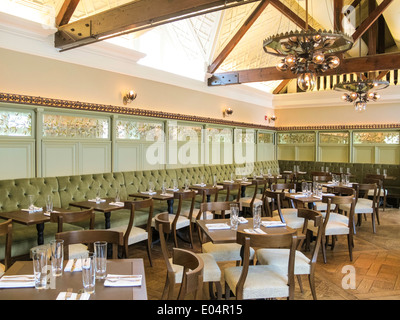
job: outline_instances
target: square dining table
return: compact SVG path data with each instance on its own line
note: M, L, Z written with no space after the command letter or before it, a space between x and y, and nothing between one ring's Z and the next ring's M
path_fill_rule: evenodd
M125 287L115 286L104 286L104 280L96 279L95 292L89 296L89 300L148 300L147 293L144 266L143 259L107 259L107 274L126 275L142 275L142 281L140 286L129 286ZM64 271L62 276L56 277L54 283L48 285L49 289L44 289L38 290L33 287L21 288L0 288L0 300L56 300L60 292L66 292L68 288L73 289L73 293L77 293L83 289L82 278L82 271L68 272ZM33 265L32 261L17 261L6 271L5 275L9 276L14 275L33 275ZM64 261L64 268L66 264L69 261Z

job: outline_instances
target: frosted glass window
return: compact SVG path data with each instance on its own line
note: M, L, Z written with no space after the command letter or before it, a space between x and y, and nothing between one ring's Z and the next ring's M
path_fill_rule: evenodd
M124 139L144 141L164 141L164 137L163 124L161 123L142 122L138 121L126 120L118 120L116 124L117 128L117 139Z
M4 111L0 111L0 136L13 136L28 137L32 136L32 114L28 112L18 112Z

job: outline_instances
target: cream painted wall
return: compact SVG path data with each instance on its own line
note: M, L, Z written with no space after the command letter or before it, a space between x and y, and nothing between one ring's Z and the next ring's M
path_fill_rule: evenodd
M128 107L145 109L223 119L222 110L229 105L235 112L227 120L267 125L264 119L264 114L273 114L273 109L262 106L224 97L154 81L89 67L14 51L6 49L0 49L0 92L46 97L117 106L122 106L122 92L133 88L139 96Z

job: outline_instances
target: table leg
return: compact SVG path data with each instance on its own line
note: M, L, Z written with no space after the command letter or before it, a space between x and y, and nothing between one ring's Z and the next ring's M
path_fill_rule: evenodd
M36 225L37 231L37 239L38 245L40 245L44 244L44 223L41 223Z
M105 220L105 229L110 229L110 220L111 212L104 212Z
M168 201L167 199L168 209L168 213L173 214L173 205L174 201L173 199L169 199Z

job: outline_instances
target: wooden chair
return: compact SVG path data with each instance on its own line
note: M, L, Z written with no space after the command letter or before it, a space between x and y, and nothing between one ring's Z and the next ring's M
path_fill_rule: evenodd
M322 229L321 242L324 263L327 263L326 252L326 237L332 236L332 250L334 249L336 238L336 236L343 235L347 235L350 260L352 262L352 253L354 229L354 220L355 196L322 196L322 202L327 203L327 208ZM348 206L347 216L337 213L339 208L344 206ZM317 227L308 224L308 229L315 234L319 233Z
M372 220L372 225L373 233L376 233L376 225L375 220L377 220L380 225L379 218L379 207L377 199L378 199L378 189L375 183L371 184L354 184L356 192L356 200L354 210L354 214L357 214L357 225L361 226L362 219L362 215L371 214ZM350 207L349 205L343 205L339 208L346 213L349 211ZM373 196L372 200L367 198L371 193Z
M63 232L63 224L67 223L88 222L87 226L89 230L94 229L95 221L95 213L93 208L88 209L80 211L62 212L51 212L50 217L50 222L56 223L58 224L57 228L57 232ZM81 257L83 253L87 252L89 248L85 245L80 243L78 244L74 244L69 247L69 255L71 259Z
M368 179L378 179L381 181L380 185L381 187L379 193L378 191L378 196L380 200L382 197L383 203L383 210L387 209L386 208L387 202L387 194L388 192L385 186L385 177L382 173L382 175L374 174L367 174L365 178ZM369 196L374 196L371 194L369 194Z
M71 231L56 233L55 238L64 240L64 255L66 259L70 259L69 252L69 245L74 244L79 244L81 243L89 245L89 251L93 251L92 249L94 242L99 241L105 241L110 244L112 244L112 258L117 260L118 256L118 251L119 247L122 247L124 243L123 234L122 232L113 231L109 230L77 230L75 231Z
M266 189L267 185L267 180L263 179L253 179L251 183L254 187L254 191L252 196L246 197L242 197L238 200L242 208L248 208L251 216L253 214L253 210L255 206L263 206L264 204L264 193Z
M267 216L270 216L275 221L279 220L285 223L290 227L294 229L301 229L304 223L304 219L298 217L298 208L282 208L281 205L282 202L285 198L285 192L280 192L265 190L265 196L269 203L271 204L267 206Z
M189 230L189 241L193 249L193 235L192 222L191 224L193 213L196 193L193 191L179 191L174 193L174 200L178 200L178 205L176 213L172 214L169 214L169 219L170 221L175 247L178 247L177 230L182 229L187 227ZM184 201L190 201L190 206L188 214L185 216L181 213L183 212L182 207ZM152 227L155 227L155 217L152 220ZM167 213L166 211L162 213Z
M4 273L11 265L11 260L12 240L12 219L7 220L7 221L0 223L0 236L5 236L5 254L4 265L0 263L0 276L4 274Z
M224 269L225 287L225 295L226 299L230 299L230 290L235 295L237 300L248 299L260 299L284 297L290 299L294 299L294 271L296 247L298 240L295 229L293 232L281 234L252 234L241 231L237 231L237 243L243 246L242 253L243 261L241 266L231 267ZM289 248L288 261L286 267L280 268L276 266L264 265L250 265L250 246L260 248Z
M181 289L184 284L184 280L185 272L179 260L174 260L169 258L169 253L165 237L165 234L169 234L174 231L172 230L169 218L168 213L161 213L155 216L155 229L160 233L160 242L164 260L167 267L167 274L164 289L162 295L162 299L172 299L174 295L174 290L175 284L181 283ZM217 264L212 255L203 253L195 255L203 262L203 271L202 282L210 282L210 288L212 283L216 285L218 299L221 299L222 295L221 278L221 272ZM189 285L193 285L198 290L202 289L202 285L200 285L200 278L197 282L191 279L191 283L187 282L186 286ZM173 248L173 252L177 252L177 248ZM181 252L186 250L179 249Z
M301 279L300 275L308 275L309 282L313 298L315 301L317 298L315 284L315 271L317 259L320 247L322 231L323 219L320 212L313 210L300 208L298 211L298 217L303 218L304 222L302 233L307 240L311 237L307 237L309 221L314 223L314 227L318 229L314 248L311 254L311 258L309 258L299 250L302 247L300 242L296 251L294 273L297 277L300 287L302 293L303 291ZM257 263L264 265L276 265L282 267L287 267L289 253L289 249L260 249L256 251Z
M222 190L224 190L226 191L226 195L224 200L222 201L234 201L238 202L240 201L241 193L241 184L239 183L226 183L222 184ZM234 199L236 200L232 200L231 197Z
M218 200L218 194L219 190L216 186L215 188L199 189L196 197L201 197L200 205L207 202L214 201L214 202ZM198 215L202 220L203 214L202 215L201 212L200 208L194 208L193 210L191 222L194 224L193 227L195 226ZM184 217L188 217L190 213L190 210L186 210L181 213ZM210 213L207 214L207 219L211 219L215 216L214 215Z
M211 254L217 262L229 261L233 261L240 262L241 260L240 252L241 246L236 243L225 243L215 244L208 240L207 242L199 227L199 236L202 247L202 252L205 253ZM230 205L237 202L210 202L202 204L200 209L201 213L205 214L207 212L224 212L230 210ZM255 251L251 248L251 257L253 260ZM222 219L224 216L222 213Z
M136 201L124 201L124 208L130 210L130 218L127 226L121 226L108 229L108 230L121 232L125 233L124 234L123 257L128 258L128 246L147 240L147 252L150 266L152 266L151 248L152 238L152 231L151 227L153 215L153 199L149 199ZM134 226L135 211L147 209L148 213L147 224L144 226Z
M285 192L287 193L296 192L296 187L297 187L296 183L279 183L271 185L271 190L274 191ZM285 197L282 197L281 200L281 207L284 208L293 208L294 206L294 204L292 200Z

